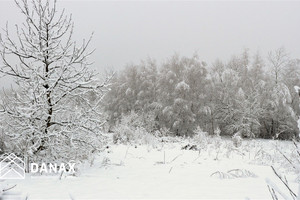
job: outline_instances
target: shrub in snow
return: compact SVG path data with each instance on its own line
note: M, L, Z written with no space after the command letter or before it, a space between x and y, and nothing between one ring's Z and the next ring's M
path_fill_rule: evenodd
M242 144L242 137L241 137L239 132L237 133L232 136L232 140L233 144L236 148L239 148Z
M135 129L138 127L142 126L143 123L141 122L139 116L134 112L129 113L131 114L126 115L122 115L122 117L120 123L115 126L113 132L114 132L113 136L113 140L114 144L127 144L132 142L135 138Z
M142 120L140 116L136 112L132 111L131 112L125 115L125 114L122 115L120 121L119 125L124 125L130 127L137 128L135 127L140 127L144 125Z
M209 144L208 133L203 131L202 130L200 127L196 127L198 128L194 131L195 134L193 138L192 137L193 142L195 142L199 147L199 148L203 149L207 148L208 142Z
M222 145L224 143L221 137L219 136L215 136L210 139L212 140L208 142L211 143L214 145L215 149L219 149Z
M221 132L220 128L218 126L217 128L214 132L216 136L220 136Z
M134 139L134 129L133 129L130 127L122 125L120 125L115 127L113 137L113 143L116 144L127 144Z
M122 125L118 125L120 126L116 126L114 130L113 141L116 144L145 144L155 146L158 140L157 139L153 134L149 133L142 127L130 127Z
M167 127L162 127L159 131L160 134L158 135L161 137L167 137L171 135L171 133L170 129L166 128Z
M137 136L137 139L140 144L145 144L154 146L157 140L153 134L149 133L146 129L142 127L137 127L135 131L135 135Z
M131 114L123 116L120 123L119 124L115 126L114 131L113 138L113 142L116 144L146 144L154 146L157 141L157 138L153 135L155 134L150 133L142 126L143 124L140 120L139 116L135 113L132 112Z
M152 112L142 113L144 112L136 112L132 111L127 114L123 114L121 115L121 119L118 121L120 122L115 125L117 126L121 124L124 125L129 126L134 128L141 127L145 128L150 134L150 132L152 133L156 131L157 131L157 123L155 120L155 114Z

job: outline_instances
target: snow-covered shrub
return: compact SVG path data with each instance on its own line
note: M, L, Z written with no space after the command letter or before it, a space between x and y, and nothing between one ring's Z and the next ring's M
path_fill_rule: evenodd
M216 127L218 128L214 131L215 135L219 137L221 133L221 131L219 127Z
M195 134L192 140L196 143L199 148L204 149L206 148L209 142L208 133L203 131L199 126L198 126L196 130L194 132Z
M171 133L169 129L165 127L163 127L155 133L157 133L157 136L162 137L166 137L171 135Z
M221 137L222 136L213 136L215 137L211 137L211 141L208 140L208 142L213 144L214 145L215 149L219 149L222 145L224 143Z
M134 128L143 126L144 125L142 120L140 116L136 112L132 111L131 112L125 115L124 113L122 116L119 124L122 125L124 125L129 126Z
M237 133L232 136L232 140L233 144L236 148L239 148L242 144L242 138L239 133L240 132Z
M119 126L115 127L113 137L113 143L116 144L126 144L133 140L134 136L133 137L134 131L135 130L130 127L122 125L117 125Z
M143 144L154 145L157 141L157 139L154 134L150 133L143 127L143 123L141 122L139 117L136 113L132 112L128 115L124 115L121 120L120 124L116 125L114 129L113 140L114 144Z
M121 118L119 122L116 126L120 125L120 124L133 127L134 128L138 127L142 127L146 129L148 133L149 132L154 133L156 130L157 132L157 123L155 120L155 114L152 112L142 113L144 112L136 112L132 111L127 114L122 114Z
M136 138L138 144L143 144L150 145L154 147L155 147L156 144L158 140L157 139L153 134L149 133L146 129L142 127L137 127L135 131L135 135L137 136L137 140Z
M120 123L115 126L113 130L114 134L113 135L113 140L114 144L127 144L132 142L135 138L135 130L137 127L141 127L143 124L136 112L131 112L127 115L122 115Z
M157 119L156 121L156 113L153 111L145 111L147 112L143 112L139 114L143 124L143 127L148 131L146 132L153 133L157 131L159 131L159 123Z
M135 127L130 127L122 125L120 125L114 128L113 142L116 144L145 144L154 146L157 141L158 141L156 137L152 134L147 132L143 127L139 127L133 128Z

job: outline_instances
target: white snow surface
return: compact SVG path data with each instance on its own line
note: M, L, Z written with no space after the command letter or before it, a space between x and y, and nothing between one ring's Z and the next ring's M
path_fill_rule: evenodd
M27 174L26 180L8 180L8 184L18 184L11 192L15 194L20 194L20 199L28 198L29 199L104 199L112 198L123 199L144 198L151 199L176 199L180 198L213 199L271 199L267 186L266 180L270 180L289 196L289 194L275 175L269 165L273 165L279 168L284 168L281 162L283 160L275 149L276 146L282 149L292 146L292 142L269 141L259 140L259 142L245 141L240 149L233 149L228 153L227 149L230 145L232 141L228 140L218 145L213 144L200 151L185 150L180 149L189 141L184 141L172 143L163 143L159 146L145 145L111 145L102 153L96 157L92 166L88 162L85 166L81 166L80 173L76 176L64 176L59 181L59 176L33 175ZM247 170L256 175L256 177L224 178L220 178L216 175L210 176L215 172L221 172L225 173L233 169L238 169ZM297 187L296 175L287 169L284 169L292 189L297 193ZM259 161L261 159L266 161L267 157L259 157L261 151L264 146L268 147L267 151L270 156L269 164ZM247 146L252 146L251 151L247 151Z

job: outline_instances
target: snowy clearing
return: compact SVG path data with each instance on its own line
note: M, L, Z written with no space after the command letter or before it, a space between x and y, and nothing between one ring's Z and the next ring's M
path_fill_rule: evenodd
M228 153L232 142L223 138L221 142L216 140L201 151L185 150L180 149L189 142L187 140L170 143L160 143L160 146L154 147L150 145L112 145L103 153L95 159L92 168L87 164L81 167L81 172L77 177L71 176L63 177L60 181L58 176L33 176L27 175L26 179L17 181L9 180L10 184L17 183L17 186L10 192L11 194L3 197L16 196L11 193L17 194L21 194L23 200L26 196L30 199L72 199L127 198L186 198L209 199L271 199L267 186L266 179L270 179L275 184L286 192L268 164L260 161L266 161L275 166L280 167L285 166L285 162L276 149L276 146L286 151L292 152L292 143L283 141L270 141L266 140L244 141L242 146L234 151L231 148L232 153ZM296 177L289 168L284 168L291 187L295 191L297 191ZM269 152L270 160L267 160L266 152ZM247 151L247 147L251 146L251 151Z

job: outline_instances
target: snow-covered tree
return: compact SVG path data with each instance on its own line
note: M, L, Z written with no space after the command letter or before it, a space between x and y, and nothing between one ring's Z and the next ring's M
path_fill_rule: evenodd
M201 108L204 104L205 94L205 90L207 83L207 72L205 68L205 63L201 62L197 55L190 57L180 57L176 55L163 64L159 79L159 87L158 91L159 95L159 100L163 106L162 113L163 118L162 120L163 126L170 129L174 134L181 135L185 135L192 134L194 129L202 122L201 117Z
M254 87L255 87L255 85L260 83L265 78L264 75L264 69L265 65L263 60L260 54L258 52L254 55L253 60L249 71L249 75L251 78L252 82L251 86Z
M143 62L138 65L133 65L121 72L115 82L108 98L108 107L109 115L119 119L123 114L127 114L132 111L137 112L147 121L149 116L154 117L158 128L166 128L174 134L185 135L198 126L212 135L217 128L221 129L221 134L233 135L239 132L241 136L269 138L286 135L290 137L297 128L295 124L295 114L299 114L300 110L297 105L299 101L291 91L294 85L300 84L298 78L299 60L287 61L285 55L281 50L274 51L282 53L270 53L268 63L263 60L259 53L250 56L249 50L245 49L240 55L232 57L227 63L217 60L211 67L207 67L206 63L200 61L197 55L190 57L182 57L175 55L168 59L159 67L151 61ZM282 64L280 56L276 54L284 56Z
M215 76L214 79L214 85L217 89L214 90L216 94L215 95L215 117L217 120L221 130L223 134L228 134L232 135L233 133L232 131L228 131L226 127L235 123L235 118L238 107L237 109L235 102L237 90L239 89L238 84L240 81L240 77L236 71L231 69L227 66L220 75L221 76Z
M12 77L16 85L10 95L4 95L0 107L0 118L5 128L5 133L11 138L10 143L14 143L14 151L31 159L39 160L46 159L48 163L52 160L81 159L100 149L103 138L101 132L102 116L100 110L101 102L109 81L109 76L103 81L98 80L96 72L88 67L92 64L87 60L93 51L88 51L88 47L91 40L84 40L80 46L72 39L74 25L71 16L65 15L64 11L59 11L56 1L39 1L15 0L16 4L23 15L25 20L21 27L16 25L15 35L7 27L1 35L0 41L2 64L0 68L0 74Z
M268 83L267 87L268 89L266 93L268 94L267 100L266 100L264 105L265 109L265 125L269 131L269 135L276 138L279 136L284 137L284 135L291 135L287 137L290 137L294 134L296 126L296 118L295 113L292 107L292 99L291 92L293 89L290 85L290 89L287 85L289 85L288 80L284 79L285 72L289 65L290 61L289 57L284 48L280 48L276 50L269 53L268 59L269 69L271 73Z
M260 116L262 111L259 104L259 100L258 95L253 94L247 95L245 93L242 89L243 88L239 88L236 98L235 102L236 104L236 108L234 112L234 122L226 127L227 130L233 134L238 133L241 135L239 136L248 137L256 137L257 133L259 133L260 124L259 119Z
M154 60L148 59L147 61L143 61L138 65L131 64L114 77L112 81L111 90L108 94L106 99L106 110L109 116L110 124L113 125L120 120L123 114L127 114L133 111L141 114L149 117L149 112L153 112L151 115L155 118L159 117L155 111L157 106L159 106L157 100L157 85L158 73L156 64Z
M268 55L268 59L271 72L273 79L273 80L275 83L275 85L283 81L283 72L289 62L289 58L288 54L284 48L282 47L274 51L270 51Z
M183 81L179 83L178 83L175 88L175 96L174 103L172 106L172 111L174 120L172 125L172 129L175 133L177 135L189 135L193 131L195 127L194 126L195 117L193 112L191 111L191 107L192 103L188 99L190 90L190 86Z
M210 113L214 113L214 118L217 122L213 124L218 124L224 134L234 135L238 132L242 136L253 137L259 134L260 125L259 121L261 110L260 100L261 84L260 80L252 73L256 71L251 68L251 62L248 50L246 48L240 57L232 57L228 64L226 65L219 61L214 63L210 78L212 85L210 90L213 94L209 95L212 103L210 103ZM259 63L257 63L258 67L260 67Z

